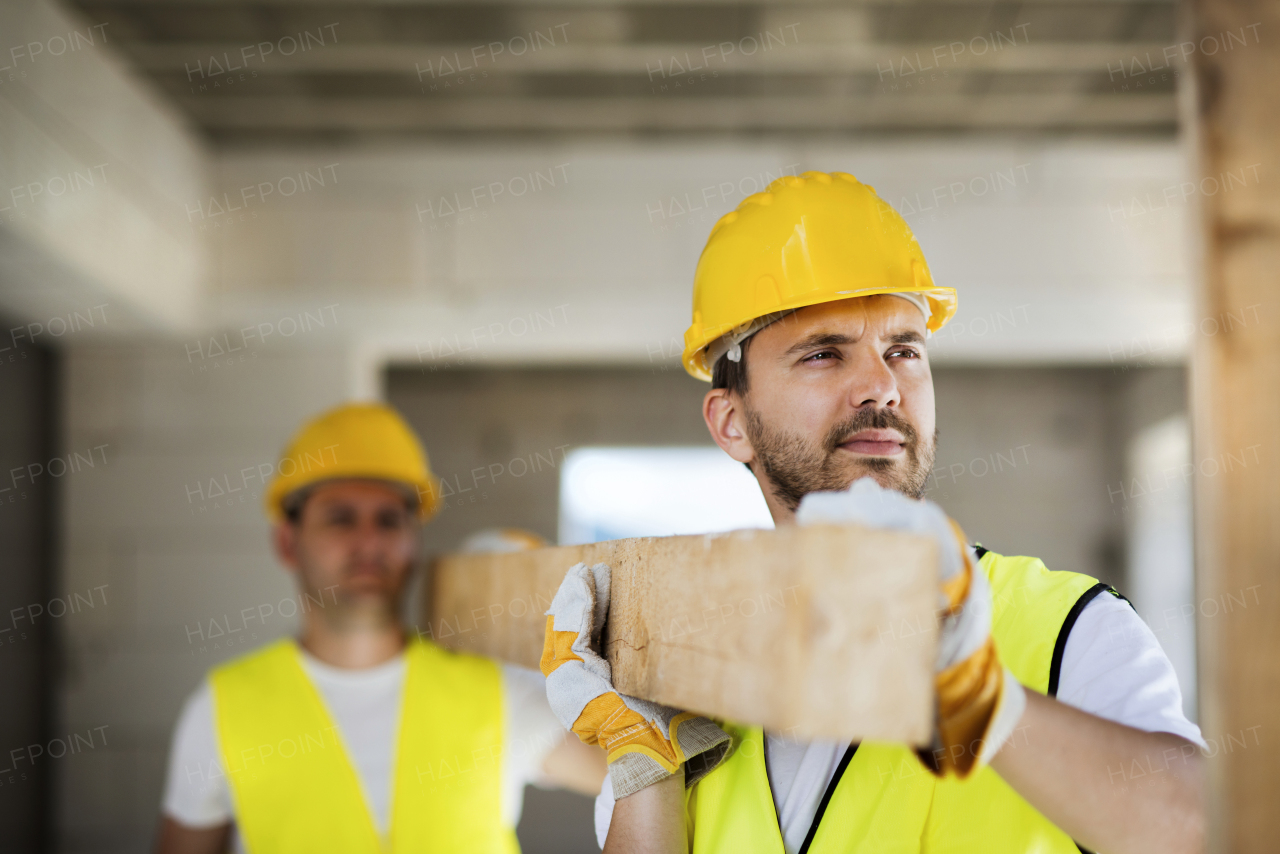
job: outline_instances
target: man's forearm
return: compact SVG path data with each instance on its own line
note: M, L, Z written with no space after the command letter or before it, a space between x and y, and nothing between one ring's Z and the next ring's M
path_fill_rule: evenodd
M683 768L675 775L619 800L615 804L609 831L604 848L604 854L687 854L688 844L684 812L684 775Z
M1198 748L1181 737L1165 733L1147 733L1091 715L1028 690L1026 711L1013 736L995 758L991 767L1032 805L1084 847L1113 854L1200 854L1204 845L1203 762Z

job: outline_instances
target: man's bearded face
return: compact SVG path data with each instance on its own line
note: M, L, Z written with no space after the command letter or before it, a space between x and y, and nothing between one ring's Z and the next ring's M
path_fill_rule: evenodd
M895 489L914 498L921 498L935 459L936 433L924 440L910 423L890 409L865 409L852 413L817 441L770 427L758 411L747 406L747 434L756 452L756 461L763 473L774 486L775 493L785 506L794 512L803 496L811 492L843 490L860 477L873 476L882 487ZM874 457L849 458L839 447L862 431L896 429L905 439L901 455L894 457Z
M927 332L923 313L908 301L889 295L874 295L805 307L757 332L742 351L746 388L712 390L704 401L704 415L714 438L733 458L748 464L758 478L777 522L792 514L805 494L816 491L842 490L864 475L914 498L922 496L934 463L936 446L936 416L931 372L925 347Z

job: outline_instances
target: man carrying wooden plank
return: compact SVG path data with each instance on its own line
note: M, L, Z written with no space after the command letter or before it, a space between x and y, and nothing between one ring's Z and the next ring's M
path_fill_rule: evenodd
M926 339L955 313L955 290L935 286L917 242L900 216L851 175L811 173L777 180L716 223L698 265L683 364L694 377L713 382L703 404L704 419L717 444L754 473L777 525L839 522L932 535L939 547L940 606L935 742L920 749L885 743L802 742L731 722L718 722L733 741L726 759L712 721L618 696L598 662L601 600L607 600L608 568L579 566L570 571L549 612L543 667L553 710L586 742L605 746L611 774L597 802L597 833L606 852L982 852L1076 852L1078 846L1110 853L1202 851L1204 818L1200 730L1184 717L1175 672L1148 628L1115 591L1081 574L1048 571L1036 558L1010 557L967 545L958 527L922 495L934 461L937 431Z
M416 561L419 525L438 509L439 485L416 438L397 413L385 406L352 404L325 413L304 427L288 447L265 494L277 555L295 577L302 625L300 639L283 639L217 667L187 702L175 731L157 850L163 854L212 854L229 849L264 854L291 852L514 852L525 782L544 782L595 794L602 774L599 754L566 735L546 704L542 677L534 671L442 649L417 637L403 622L399 607ZM518 532L483 538L486 548L522 548ZM240 614L249 629L264 616L251 606Z

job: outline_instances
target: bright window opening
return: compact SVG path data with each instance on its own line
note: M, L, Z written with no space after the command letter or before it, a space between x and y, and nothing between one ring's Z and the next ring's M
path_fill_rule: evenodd
M566 457L561 476L559 540L565 545L634 537L718 532L746 528L773 528L773 523L756 481L743 465L732 460L718 448L585 447L570 452Z

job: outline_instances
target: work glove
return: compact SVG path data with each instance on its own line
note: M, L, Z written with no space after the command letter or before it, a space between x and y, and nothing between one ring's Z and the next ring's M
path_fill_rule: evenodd
M605 750L615 798L622 798L673 775L684 765L686 786L691 786L721 763L728 751L730 736L708 718L617 693L611 682L611 667L602 654L602 634L609 607L610 571L605 563L589 567L580 562L569 570L548 610L544 649L539 667L547 678L547 692L550 705L560 721L586 744L598 744Z
M802 500L795 517L800 525L831 523L901 531L930 536L937 542L939 559L939 643L935 669L937 704L934 744L928 752L920 751L921 760L936 773L964 777L988 763L1013 733L1026 707L1025 691L1010 671L1001 663L991 635L991 592L985 573L978 568L977 555L967 544L961 528L934 502L912 499L897 491L883 488L873 479L865 476L845 491L811 493Z

